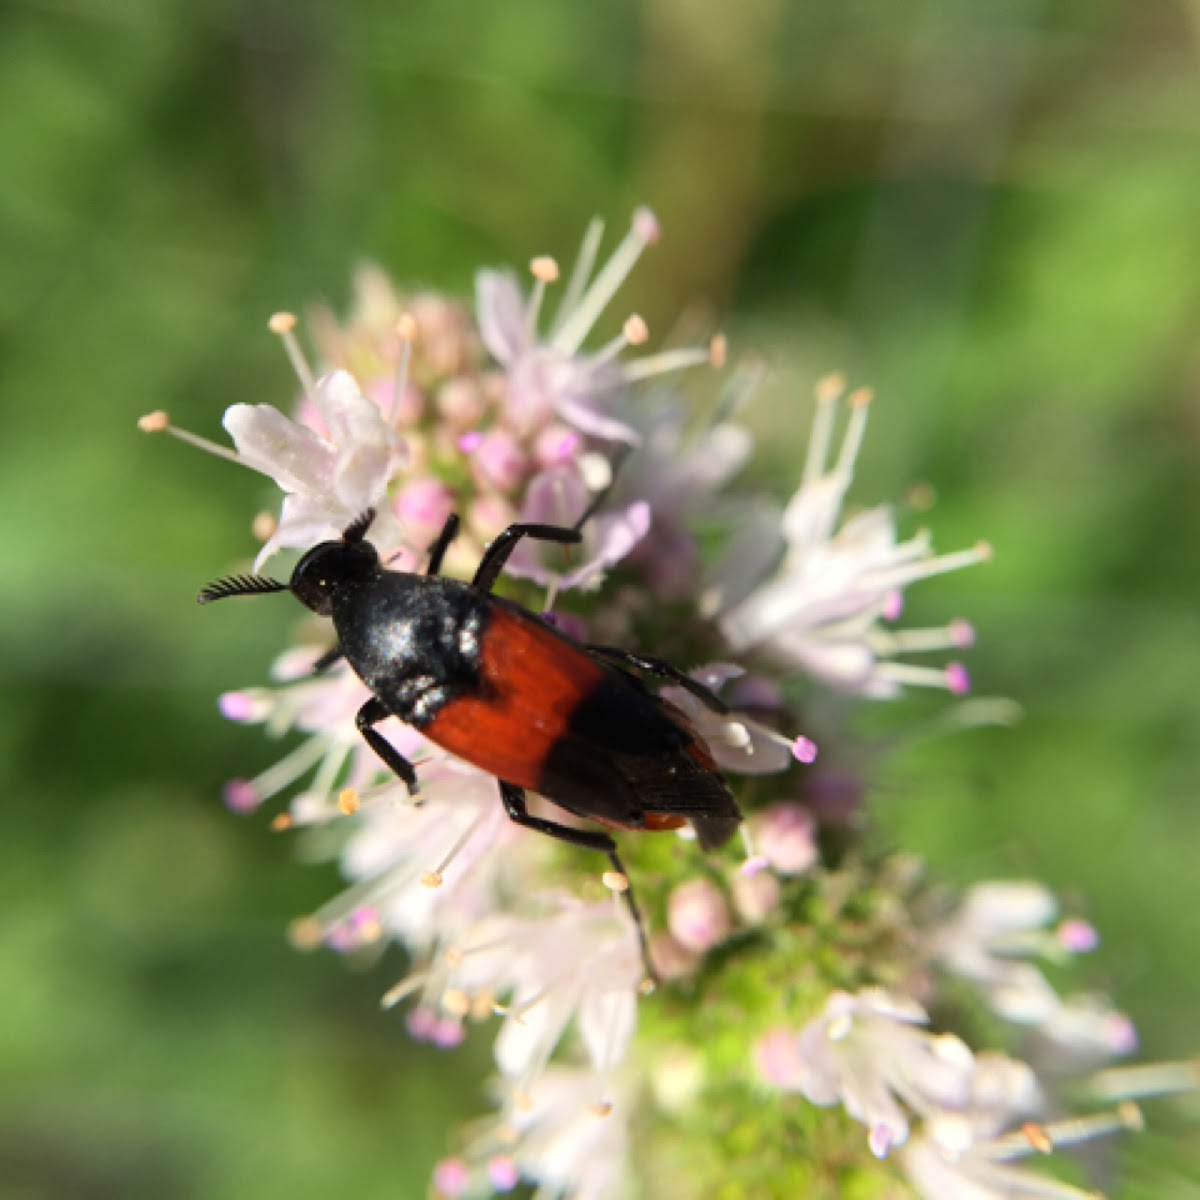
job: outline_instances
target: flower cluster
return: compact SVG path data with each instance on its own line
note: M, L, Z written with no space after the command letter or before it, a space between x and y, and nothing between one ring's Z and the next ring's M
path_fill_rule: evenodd
M596 1200L625 1195L631 1177L671 1178L670 1194L717 1190L714 1178L739 1177L746 1194L835 1195L855 1171L860 1195L882 1195L899 1173L923 1197L1083 1196L1084 1191L1019 1166L1017 1159L1137 1123L1130 1097L1192 1085L1188 1071L1095 1072L1136 1047L1132 1024L1100 996L1060 996L1034 960L1060 963L1096 944L1090 925L1060 918L1053 896L1037 883L983 883L956 903L942 903L908 856L867 854L866 783L839 750L849 698L874 702L915 686L967 693L967 669L948 657L974 640L967 621L920 629L899 626L907 587L989 558L986 543L935 555L928 531L903 536L892 508L845 509L873 397L833 376L818 383L811 436L795 493L781 506L752 505L734 482L754 447L737 414L754 392L755 371L726 367L724 338L642 354L650 331L635 313L604 343L592 337L628 273L660 233L652 213L639 209L612 256L599 265L603 226L593 222L549 318L561 271L550 257L534 258L526 287L510 272L480 272L474 312L436 293L399 291L376 269L361 271L348 318L321 309L310 317L322 372L312 370L287 313L272 318L301 384L291 416L270 405L234 404L224 416L232 451L174 427L162 412L141 421L264 474L285 493L279 515L259 515L256 568L281 551L305 551L375 509L370 538L392 570L419 570L451 512L462 518L442 571L468 577L486 545L514 521L582 526L583 544L571 550L522 543L509 561L502 589L572 638L664 654L725 701L720 713L674 684L660 692L701 735L745 810L744 851L702 856L690 829L627 838L630 878L598 873L586 850L566 850L509 823L492 778L394 720L382 729L419 773L414 796L359 738L353 718L371 693L343 662L329 662L330 631L310 625L276 664L274 684L225 694L220 707L227 719L303 735L289 754L256 779L230 781L225 802L242 814L278 800L274 828L297 828L340 860L347 890L291 927L297 945L367 955L393 940L407 949L411 968L384 996L385 1007L403 1004L410 1035L443 1048L458 1044L468 1023L494 1023L497 1113L436 1166L432 1187L446 1198L506 1192L525 1179L543 1196ZM619 894L632 883L647 914L655 973L665 985L651 998L638 933ZM992 1049L968 1045L983 1016L1014 1031ZM1086 1088L1106 1108L1081 1117L1050 1119ZM820 748L800 731L805 715L824 711ZM849 1117L830 1135L822 1110L835 1105ZM693 375L701 403L680 391L681 373ZM932 1030L930 1012L961 1027Z

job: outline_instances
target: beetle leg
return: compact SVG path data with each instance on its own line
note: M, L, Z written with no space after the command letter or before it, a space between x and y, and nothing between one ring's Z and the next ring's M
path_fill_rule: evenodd
M377 723L393 715L376 697L372 697L361 706L356 718L356 727L367 743L388 768L406 784L410 795L416 796L418 792L417 776L413 765L403 756L381 735L372 727Z
M596 657L616 664L642 671L673 682L686 690L715 712L724 716L730 712L729 706L711 690L668 662L659 658L632 653L617 647L587 644L586 649Z
M445 554L449 546L459 532L460 520L456 513L450 513L437 537L428 550L428 561L425 572L426 575L438 575Z
M339 645L335 645L324 652L315 660L310 670L310 674L315 676L324 673L343 658L343 653Z
M583 538L578 528L543 524L515 524L510 526L494 539L485 551L471 585L475 589L486 593L490 592L509 557L521 539L527 537L568 545L579 543Z
M501 780L499 786L506 813L515 824L570 844L600 851L607 856L613 870L629 884L622 894L636 929L641 954L648 978L655 984L659 982L657 974L651 962L643 919L635 898L629 877L618 855L616 845L612 837L599 831L584 830L532 815L528 812L524 789Z

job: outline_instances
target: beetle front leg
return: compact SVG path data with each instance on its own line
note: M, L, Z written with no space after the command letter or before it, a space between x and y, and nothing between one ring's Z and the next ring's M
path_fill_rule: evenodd
M372 727L379 722L393 715L376 697L372 697L361 706L356 718L356 727L367 743L388 768L405 783L411 796L418 795L418 784L415 767Z
M474 589L485 592L490 592L512 552L522 538L526 537L568 545L577 544L583 539L579 529L545 524L515 524L510 526L494 539L486 549L471 584Z

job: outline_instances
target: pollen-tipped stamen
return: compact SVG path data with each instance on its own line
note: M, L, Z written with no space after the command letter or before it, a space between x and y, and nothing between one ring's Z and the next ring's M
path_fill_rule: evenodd
M315 376L299 344L294 332L297 324L297 318L290 312L281 311L272 315L268 322L268 329L280 338L293 369L301 385L304 395L315 402L316 394Z
M817 407L810 433L801 483L805 486L812 484L825 473L832 442L836 406L845 389L845 378L838 373L824 377L815 387Z
M396 426L402 408L404 394L407 389L413 347L419 331L416 320L411 314L406 312L398 318L395 331L399 340L399 354L395 373L393 379L392 390L387 420L389 425Z
M525 337L531 342L535 340L542 306L547 286L558 281L559 275L559 266L552 256L540 256L531 260L529 268L534 280L525 315Z
M850 409L850 415L844 435L842 445L834 471L838 475L848 480L851 476L861 448L867 424L869 410L873 395L870 389L859 388L846 399Z
M698 366L710 365L712 360L709 346L679 348L641 357L622 365L622 379L627 383L633 383Z
M974 643L974 630L966 621L957 620L939 627L905 629L894 631L875 629L872 638L872 645L879 653L894 654L933 652L950 649L966 649Z
M637 314L632 314L623 325L622 331L588 359L588 370L597 371L613 362L626 348L643 344L649 336L648 328L643 318Z
M329 747L328 739L313 737L303 742L290 753L249 782L249 786L258 794L260 803L284 790L309 770L326 755Z
M1200 1091L1200 1060L1193 1060L1109 1068L1096 1073L1089 1082L1091 1093L1100 1099L1115 1102Z
M174 425L165 411L157 410L138 419L138 428L147 433L165 433L205 452L239 465L245 465L236 451Z
M964 550L932 557L920 557L889 570L871 573L866 580L872 588L886 589L902 587L916 581L957 570L991 560L994 551L988 542L979 542L974 546Z
M949 664L944 668L927 667L913 664L890 661L880 661L875 668L878 676L887 681L899 685L928 687L945 689L955 694L964 694L969 688L969 680L961 664Z

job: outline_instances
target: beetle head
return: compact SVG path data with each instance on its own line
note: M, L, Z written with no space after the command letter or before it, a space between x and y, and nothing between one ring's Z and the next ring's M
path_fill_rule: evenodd
M263 594L287 590L318 615L331 615L333 595L339 586L372 577L379 570L379 558L374 546L364 539L376 513L370 508L348 526L339 540L323 542L309 550L298 562L287 584L266 577L254 575L231 576L207 585L198 596L199 603L204 603L239 595Z

